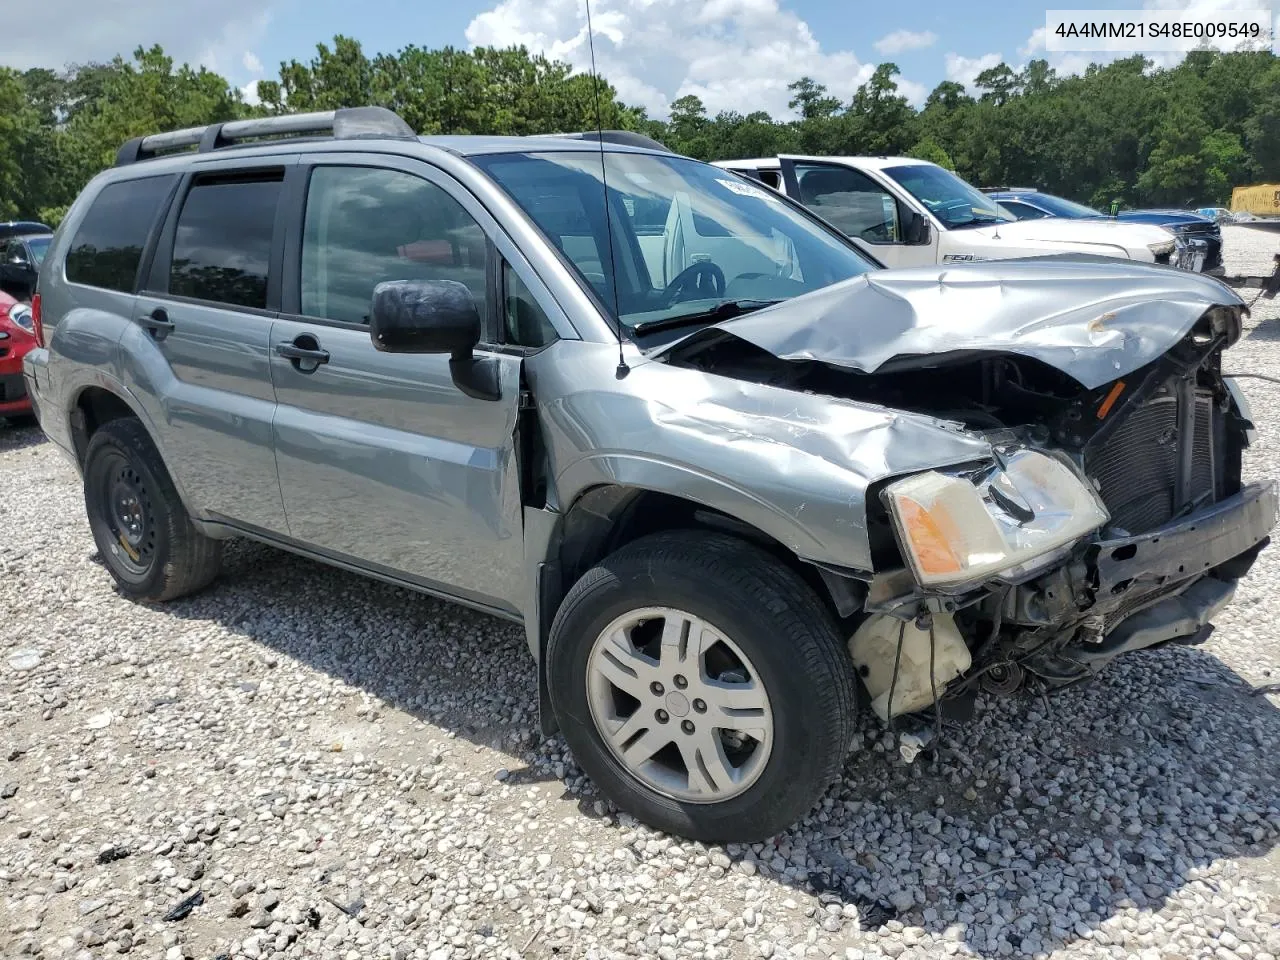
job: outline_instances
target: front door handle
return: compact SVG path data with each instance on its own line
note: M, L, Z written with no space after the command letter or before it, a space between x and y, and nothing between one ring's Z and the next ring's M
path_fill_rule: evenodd
M328 363L330 356L329 352L321 348L315 337L309 334L301 334L291 342L279 342L275 348L277 354L290 360L294 368L306 373L314 372L320 364Z
M138 318L138 323L149 331L154 340L161 341L167 337L175 329L175 325L169 318L165 309L157 307L149 314Z

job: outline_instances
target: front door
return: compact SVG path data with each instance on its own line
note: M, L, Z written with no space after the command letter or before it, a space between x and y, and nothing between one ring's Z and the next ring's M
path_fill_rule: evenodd
M168 216L149 276L134 303L134 327L125 334L121 354L130 382L160 429L166 461L179 479L193 510L200 516L282 534L287 530L271 441L275 402L269 362L269 337L279 293L277 217L287 163L277 159L265 167L217 164L187 179Z
M783 158L781 163L787 193L845 234L889 268L930 265L936 262L937 252L936 238L927 243L909 243L905 237L910 208L887 189L863 172L842 164Z
M382 280L449 279L466 284L480 310L489 340L496 340L496 257L487 235L496 227L473 198L447 176L418 161L381 158L371 167L368 157L346 163L320 156L301 168L296 246L286 249L285 311L270 333L272 374L279 405L275 423L276 456L291 538L322 554L454 594L488 607L515 613L523 600L521 508L513 438L520 401L520 357L482 345L479 352L499 360L501 397L492 401L466 396L451 379L448 356L380 353L367 332L373 289Z

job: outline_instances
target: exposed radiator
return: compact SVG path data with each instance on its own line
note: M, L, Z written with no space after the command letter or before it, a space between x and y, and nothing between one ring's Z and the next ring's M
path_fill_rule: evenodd
M1090 453L1086 461L1086 471L1099 485L1101 495L1112 516L1112 523L1134 535L1168 522L1178 512L1175 497L1180 442L1177 429L1177 397L1171 392L1158 394L1129 414L1117 425L1100 448ZM1198 505L1214 502L1221 493L1221 468L1216 455L1222 416L1215 408L1212 396L1208 391L1196 391L1190 500Z

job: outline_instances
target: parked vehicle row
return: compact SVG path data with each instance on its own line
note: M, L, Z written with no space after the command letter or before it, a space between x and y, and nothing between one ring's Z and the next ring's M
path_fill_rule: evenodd
M767 838L803 815L840 773L861 701L886 723L970 702L981 687L1009 694L1030 677L1050 689L1087 679L1123 652L1171 641L1198 642L1264 545L1277 516L1275 485L1241 481L1250 414L1239 389L1221 374L1221 355L1240 337L1243 302L1217 280L1151 265L1175 246L1160 227L1062 222L1067 234L1001 220L990 199L928 163L885 160L863 166L793 159L734 166L756 179L614 137L417 137L393 112L366 108L229 123L131 140L75 202L53 238L39 277L25 378L43 429L82 472L88 524L122 594L165 602L211 584L227 537L245 536L523 623L538 678L544 731L560 729L586 773L620 808L664 830L713 841ZM1104 249L1110 242L1126 256L967 263L975 250ZM900 251L926 252L915 269L883 270Z
M35 291L40 267L50 243L53 234L49 231L41 234L18 234L0 242L0 291L21 300L29 300Z
M807 206L889 268L1054 255L1095 255L1194 268L1194 252L1169 230L1151 224L1086 222L1055 218L1019 222L1001 211L997 203L950 171L927 161L901 157L781 157L717 162L720 167L765 184Z
M26 390L22 366L23 358L36 344L31 306L0 291L0 418L12 419L29 417L32 413L31 403Z
M1189 211L1150 209L1123 210L1112 217L1086 205L1029 188L988 188L983 191L998 203L1001 210L1018 220L1038 219L1052 217L1099 222L1146 223L1164 227L1181 239L1193 253L1199 255L1200 263L1193 268L1217 277L1224 273L1221 229L1217 219Z

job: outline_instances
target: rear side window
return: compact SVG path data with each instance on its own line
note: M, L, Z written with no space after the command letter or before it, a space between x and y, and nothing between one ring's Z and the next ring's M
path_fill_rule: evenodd
M172 175L109 183L98 195L75 233L65 264L66 277L71 282L123 292L133 292L140 262L148 237L173 184Z
M283 178L281 170L252 175L198 179L187 194L176 226L168 291L174 295L236 306L266 308L268 271L274 224Z

